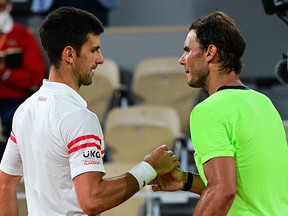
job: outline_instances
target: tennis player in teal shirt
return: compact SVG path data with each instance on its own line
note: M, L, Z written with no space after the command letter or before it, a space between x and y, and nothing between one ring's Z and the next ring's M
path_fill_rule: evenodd
M184 67L189 86L196 88L205 88L210 96L193 108L190 118L191 139L195 150L194 157L199 174L181 170L177 168L165 176L160 177L152 182L154 191L169 191L184 190L200 194L200 198L194 210L193 216L227 215L234 216L281 216L288 215L288 149L285 131L282 120L278 112L268 97L244 85L241 81L239 75L242 68L241 58L244 52L246 45L240 31L233 20L225 12L217 11L201 18L191 24L184 46L184 52L179 61Z

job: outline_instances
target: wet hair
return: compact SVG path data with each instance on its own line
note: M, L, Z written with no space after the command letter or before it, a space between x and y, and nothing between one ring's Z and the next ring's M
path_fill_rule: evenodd
M211 44L216 45L219 57L219 69L225 73L233 71L237 74L241 73L242 65L241 58L244 52L246 44L242 36L240 31L236 25L234 21L228 15L221 11L217 11L201 18L191 24L189 30L194 30L197 36L197 40L199 43L203 51L206 51Z
M57 68L59 68L61 60L62 50L67 46L72 46L76 51L78 56L82 46L87 40L89 34L99 35L105 31L102 24L97 17L90 13L83 10L72 7L66 6L68 7L61 7L49 13L45 20L43 22L40 28L39 32L42 45L48 56L50 63Z

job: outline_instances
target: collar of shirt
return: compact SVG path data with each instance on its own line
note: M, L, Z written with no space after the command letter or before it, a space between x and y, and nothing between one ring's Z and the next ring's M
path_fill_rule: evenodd
M67 94L71 96L81 104L85 107L87 108L87 102L73 89L67 85L63 83L57 82L53 82L49 81L46 79L44 79L43 82L43 84L41 88L42 89L46 91L52 92L55 93L62 93Z
M220 87L216 90L219 91L227 89L237 89L244 90L248 90L250 89L246 86L224 86Z

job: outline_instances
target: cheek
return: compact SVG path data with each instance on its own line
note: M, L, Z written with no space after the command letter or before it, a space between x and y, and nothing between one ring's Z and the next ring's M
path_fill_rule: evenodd
M186 63L190 65L193 65L196 60L197 60L197 56L195 54L191 53L189 53L186 57Z
M186 67L191 69L194 68L195 68L195 63L196 63L194 58L190 56L191 57L188 56L186 60Z
M195 57L191 57L188 61L190 63L188 63L190 67L200 70L201 70L207 67L206 60L205 62L202 58L198 58L194 56Z

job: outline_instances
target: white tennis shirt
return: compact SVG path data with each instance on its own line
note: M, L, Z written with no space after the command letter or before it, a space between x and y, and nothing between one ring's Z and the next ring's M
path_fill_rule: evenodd
M29 216L54 215L85 215L79 205L72 179L76 176L83 173L93 171L106 173L103 166L104 147L103 134L97 116L87 109L87 105L83 98L75 91L68 86L62 83L50 82L44 79L42 87L19 107L15 113L13 120L12 130L0 167L1 170L8 174L15 175L24 176L26 194Z

